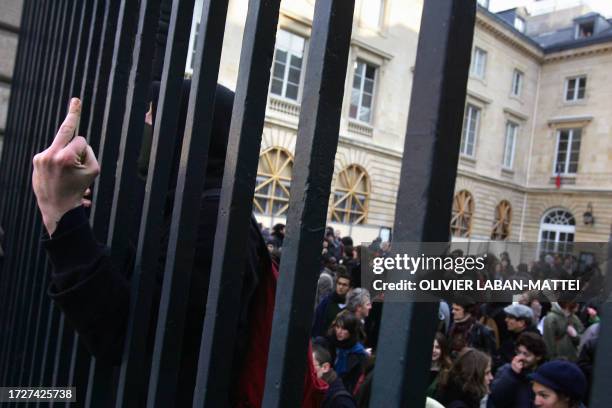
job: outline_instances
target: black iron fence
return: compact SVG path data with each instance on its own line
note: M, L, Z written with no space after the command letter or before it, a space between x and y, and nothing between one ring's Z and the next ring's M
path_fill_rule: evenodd
M0 222L6 233L0 280L0 384L8 386L75 386L79 406L172 406L176 400L181 338L184 328L192 265L206 169L228 0L204 0L177 179L172 181L172 151L177 140L179 112L194 0L26 0L0 173ZM274 313L263 407L296 407L300 405L316 281L316 260L325 223L338 135L354 5L352 0L317 0L315 9L297 139L292 191ZM80 96L83 102L79 134L84 134L101 162L101 173L95 185L90 220L97 239L108 244L112 258L120 258L136 228L139 236L130 282L130 305L121 363L117 368L91 357L71 325L47 295L50 269L40 238L43 230L30 185L32 156L50 144L71 96ZM232 380L229 359L234 349L239 311L236 295L240 289L249 226L280 0L249 0L223 180L193 402L193 406L226 407ZM393 238L399 241L443 241L447 240L475 15L475 0L425 0L404 151ZM373 407L423 406L434 328L435 305L390 303L384 309L371 403ZM151 80L161 79L147 179L141 213L133 204L135 179ZM605 391L612 381L612 358L598 358L593 407L611 406ZM160 230L168 183L176 183L169 238L163 241ZM160 305L153 303L155 272L160 251L166 253ZM164 42L159 45L159 11L171 13ZM146 352L149 335L155 337L153 354ZM154 334L147 323L157 314L157 327ZM611 335L612 325L604 323L601 336ZM164 66L158 79L154 61ZM599 355L612 356L608 345Z

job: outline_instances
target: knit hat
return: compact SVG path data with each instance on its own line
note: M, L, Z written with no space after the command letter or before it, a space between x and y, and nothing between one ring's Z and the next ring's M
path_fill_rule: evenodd
M555 391L563 394L575 400L581 401L585 395L587 390L587 382L583 373L576 364L563 360L553 360L542 365L533 373L527 376L530 380L541 384Z

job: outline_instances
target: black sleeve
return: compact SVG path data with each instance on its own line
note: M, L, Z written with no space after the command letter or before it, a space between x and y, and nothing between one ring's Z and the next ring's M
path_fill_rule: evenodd
M97 242L90 227L83 206L65 213L52 237L43 237L44 245L53 266L48 293L75 328L93 355L113 363L120 361L129 305L129 283L124 274L111 264L110 257L106 248Z
M491 388L491 392L488 399L494 404L495 408L514 407L515 397L521 382L520 378L510 367L506 366L498 370L498 374L492 383Z

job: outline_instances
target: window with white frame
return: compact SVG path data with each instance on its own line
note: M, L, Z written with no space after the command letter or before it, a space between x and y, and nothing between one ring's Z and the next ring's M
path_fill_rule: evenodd
M292 100L297 101L299 96L300 83L304 56L305 39L300 36L281 29L279 29L277 34L270 90L272 94Z
M565 84L565 101L576 101L584 99L585 95L587 76L578 76L576 77L571 77L566 79Z
M557 139L556 156L554 172L556 174L576 174L578 169L579 158L581 139L581 128L576 128L574 129L560 129L557 133Z
M374 90L374 85L376 74L376 67L363 61L356 61L354 65L354 72L351 99L349 113L349 117L358 121L366 123L371 123L372 117Z
M471 64L470 69L470 74L475 77L483 79L485 76L486 66L487 52L480 48L476 47L475 46L472 56Z
M504 146L504 151L502 165L505 169L512 169L514 160L516 140L517 138L519 126L515 122L508 121L506 125L505 139Z
M567 210L560 208L549 210L543 217L540 226L540 243L539 250L540 254L546 254L550 253L554 254L559 253L564 254L572 251L576 228L576 224L574 216Z
M480 118L480 109L472 104L467 104L465 109L463 127L460 148L460 154L472 157L475 155L475 146L477 135Z
M361 10L360 19L363 24L369 27L374 28L379 28L383 25L384 9L384 0L362 0L361 6Z
M591 37L594 33L595 27L595 21L588 21L578 24L576 27L575 37L576 39L585 38Z
M523 78L523 73L517 69L514 69L513 73L511 94L514 96L520 96L522 88Z

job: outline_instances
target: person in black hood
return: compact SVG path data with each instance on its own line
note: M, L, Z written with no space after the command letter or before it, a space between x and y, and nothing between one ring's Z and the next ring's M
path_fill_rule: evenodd
M70 153L84 148L76 143L85 143L87 155L84 159L83 168L75 168L74 174L65 174L63 179L53 177L43 155L59 154L51 148L37 156L34 167L33 186L48 234L44 239L44 244L53 266L48 294L61 309L80 335L81 339L93 355L112 364L118 364L121 359L129 306L131 273L137 238L136 233L131 238L125 259L112 262L107 250L95 240L81 199L76 199L91 183L97 174L95 157L82 137L72 141L60 130L54 143L55 149L65 146L60 152ZM178 383L177 406L190 405L193 391L208 288L221 185L234 93L219 85L217 89L205 187L201 202L200 219L191 278L191 284ZM253 218L250 227L243 287L240 318L234 360L234 373L237 377L248 339L247 322L249 302L262 270L269 267L270 260L261 234ZM174 191L190 86L189 81L184 81L178 135L175 149L162 230L162 249L167 245ZM133 198L135 207L140 208L146 175L142 170L148 167L147 159L152 129L146 124L138 167L140 183ZM165 257L163 252L159 258L154 310L160 297ZM78 100L73 100L67 121L75 121L81 105ZM150 115L154 117L158 84L153 84L151 89L152 101ZM152 351L154 332L150 331L148 348ZM156 316L152 316L150 327L154 329Z

